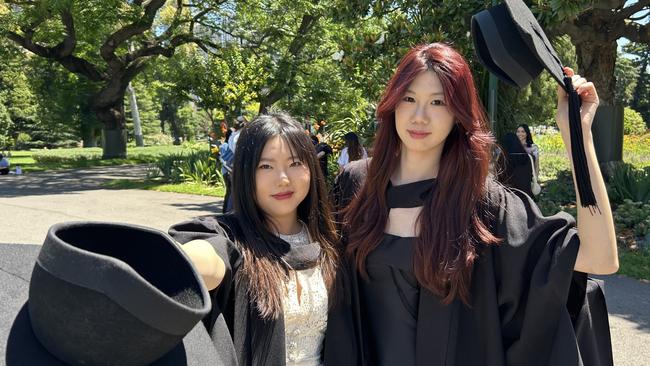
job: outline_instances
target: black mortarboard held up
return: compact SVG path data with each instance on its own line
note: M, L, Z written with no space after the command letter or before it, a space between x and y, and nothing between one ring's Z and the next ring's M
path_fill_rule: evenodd
M582 206L597 208L597 204L591 184L582 135L582 127L580 117L580 99L572 84L571 78L564 73L563 66L552 45L530 10L522 0L505 0L504 3L487 9L472 16L471 32L479 61L491 72L508 84L522 88L526 86L545 69L565 90L569 97L569 120L572 156L578 191Z

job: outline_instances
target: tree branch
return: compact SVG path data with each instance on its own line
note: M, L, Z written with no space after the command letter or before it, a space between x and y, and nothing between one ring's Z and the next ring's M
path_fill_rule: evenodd
M197 38L190 34L181 34L183 35L178 35L169 40L169 46L164 46L159 42L146 46L128 54L126 58L126 63L137 62L141 59L159 55L166 57L172 57L175 52L175 49L181 45L189 43L194 43L206 52L210 52L207 46L217 49L220 46L209 41Z
M135 22L125 26L109 36L100 49L100 54L104 60L108 63L111 68L120 68L124 66L121 60L116 56L114 52L123 42L136 35L144 33L147 30L151 28L157 12L164 4L166 0L151 0L145 7L145 12L143 16Z
M615 15L615 19L619 20L628 18L637 13L644 10L648 10L650 7L650 0L639 0L638 2L628 7L624 8Z
M100 81L107 80L107 76L99 71L96 66L84 59L71 55L76 45L76 39L72 19L69 12L66 11L60 15L68 33L62 42L53 47L46 47L32 41L35 27L23 30L25 37L11 31L6 32L6 37L25 49L39 56L57 61L64 67L73 73L82 75L93 81ZM38 26L43 19L34 21L31 26Z
M69 9L65 9L60 13L61 20L66 30L66 35L62 42L52 48L51 50L57 57L62 58L71 55L75 48L77 43L75 30L74 27L74 23L72 15Z
M642 43L650 43L650 26L647 24L642 25L633 21L629 21L619 27L617 27L617 31L620 31L620 36L628 39L633 42Z
M591 8L595 9L604 10L618 9L623 7L625 3L625 0L599 0L594 2Z
M180 23L181 25L180 18L183 11L183 3L182 5L183 0L176 0L176 9L170 25L169 26L161 35L161 36L156 38L158 38L163 39L168 37L172 32L173 34L173 30L177 28Z

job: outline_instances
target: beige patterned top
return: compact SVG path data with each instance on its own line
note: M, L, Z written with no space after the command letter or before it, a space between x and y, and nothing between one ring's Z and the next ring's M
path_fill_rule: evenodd
M286 362L287 366L322 366L321 356L327 321L328 305L328 296L320 266L297 271L292 271L286 284L286 291L283 301L285 328ZM303 223L303 229L300 233L293 235L277 235L282 239L294 245L309 244L310 238L306 227Z

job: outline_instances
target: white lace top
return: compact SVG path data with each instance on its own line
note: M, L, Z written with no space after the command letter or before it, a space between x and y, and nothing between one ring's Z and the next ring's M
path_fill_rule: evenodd
M321 366L321 355L327 322L328 304L328 296L320 266L309 269L291 272L283 301L283 308L285 328L286 362L287 366ZM310 238L306 227L303 223L303 229L299 234L287 235L277 234L280 238L294 245L309 244Z

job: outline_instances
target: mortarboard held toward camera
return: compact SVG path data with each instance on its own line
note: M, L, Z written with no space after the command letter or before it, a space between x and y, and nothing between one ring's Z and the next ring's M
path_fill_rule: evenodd
M54 225L49 231L42 246L21 244L0 244L0 364L57 366L70 365L177 365L196 366L220 364L221 357L201 321L211 310L211 300L203 282L190 260L168 235L152 229L132 225L95 222L72 222Z
M503 4L497 5L477 13L472 17L471 32L478 59L486 68L504 82L520 88L527 87L545 68L569 95L569 122L573 163L580 200L583 207L598 207L591 185L582 136L582 128L580 118L580 99L572 84L571 78L564 73L562 63L548 38L530 10L522 0L506 0Z

